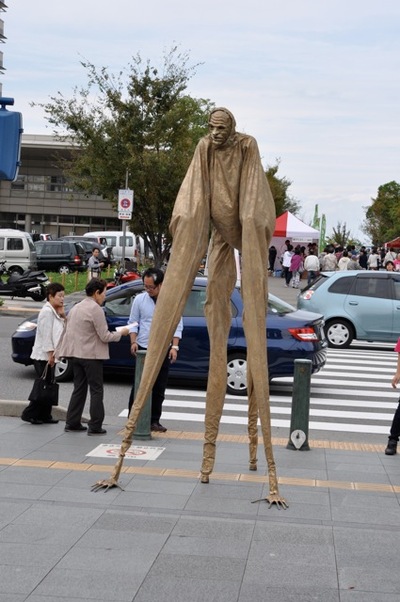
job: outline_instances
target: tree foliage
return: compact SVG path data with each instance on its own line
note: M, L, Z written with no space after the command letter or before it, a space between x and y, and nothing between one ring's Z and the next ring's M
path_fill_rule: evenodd
M338 221L336 227L332 227L332 233L326 239L327 244L339 245L344 248L348 245L360 246L360 242L352 236L351 232L347 228L346 222L342 222Z
M380 245L400 235L400 184L395 181L391 181L379 187L377 195L370 206L366 209L366 217L362 229L371 239L374 245Z
M134 233L143 236L152 250L157 266L161 263L168 252L168 226L174 202L198 141L207 131L208 114L213 105L208 100L191 98L185 90L197 66L188 66L188 54L179 52L175 46L164 56L161 70L142 60L139 54L134 57L126 70L116 75L110 74L105 67L99 69L89 62L81 62L88 75L87 87L74 90L73 98L67 99L60 92L46 104L42 104L48 121L59 138L72 140L76 148L60 167L75 189L108 198L116 209L118 189L125 188L126 173L130 174L128 184L134 190L135 200L131 228Z
M287 211L291 212L292 214L296 214L300 209L300 205L298 201L289 195L288 190L292 183L289 179L284 176L280 178L277 174L280 165L280 161L278 158L274 166L267 166L265 173L270 186L272 195L274 199L276 211L276 215L278 216Z

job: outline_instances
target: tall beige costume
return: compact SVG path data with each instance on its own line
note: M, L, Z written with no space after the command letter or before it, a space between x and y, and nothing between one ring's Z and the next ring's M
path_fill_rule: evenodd
M201 472L201 481L207 483L214 467L216 443L226 390L227 340L231 322L230 296L236 281L234 249L241 251L242 263L241 291L244 305L244 327L247 344L247 373L249 404L250 466L255 469L257 440L257 409L260 419L268 467L270 492L266 501L286 507L286 502L279 495L270 432L269 387L266 350L267 272L269 243L275 226L275 206L261 162L257 143L253 137L235 132L235 119L226 108L217 108L210 114L210 134L200 140L177 197L170 225L173 242L171 256L154 315L145 364L139 389L126 426L119 459L111 479L98 482L93 488L116 486L124 457L131 444L139 413L152 387L186 302L201 261L207 251L211 226L211 241L209 249L209 273L205 311L210 339L210 366L207 391L205 423L205 439ZM221 143L213 137L212 122L224 122L229 124L226 139Z

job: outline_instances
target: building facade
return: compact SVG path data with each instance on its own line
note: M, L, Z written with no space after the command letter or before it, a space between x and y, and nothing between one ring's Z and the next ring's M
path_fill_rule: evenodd
M66 180L58 164L57 157L68 156L70 146L49 135L23 135L21 147L21 163L18 176L14 182L0 181L0 228L15 228L33 233L48 233L55 237L74 234L80 235L90 230L121 230L121 223L109 200L105 200L99 196L82 194L69 188Z

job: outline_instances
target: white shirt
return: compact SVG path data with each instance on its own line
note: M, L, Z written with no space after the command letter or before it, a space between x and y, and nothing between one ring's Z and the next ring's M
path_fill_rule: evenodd
M309 255L305 258L304 262L304 266L305 270L310 271L319 271L320 269L320 263L318 257L315 255Z

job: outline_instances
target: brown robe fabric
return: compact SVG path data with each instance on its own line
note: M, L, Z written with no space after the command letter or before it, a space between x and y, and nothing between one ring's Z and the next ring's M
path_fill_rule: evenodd
M121 452L121 459L131 444L139 413L152 387L183 310L202 259L207 251L211 231L208 284L205 311L210 339L210 365L207 392L204 447L202 473L205 483L213 469L215 457L215 446L226 389L227 341L231 321L230 296L236 281L234 249L241 251L242 267L241 292L244 304L244 327L247 343L247 373L249 397L249 428L251 457L255 460L257 440L257 409L260 419L269 471L270 494L277 494L277 482L271 442L269 402L269 385L266 350L267 273L269 244L275 225L275 206L261 161L257 144L253 137L235 132L235 121L228 109L214 109L226 112L231 118L232 132L225 144L216 147L209 135L200 140L177 197L170 225L173 240L172 251L154 315L142 378L126 427Z

